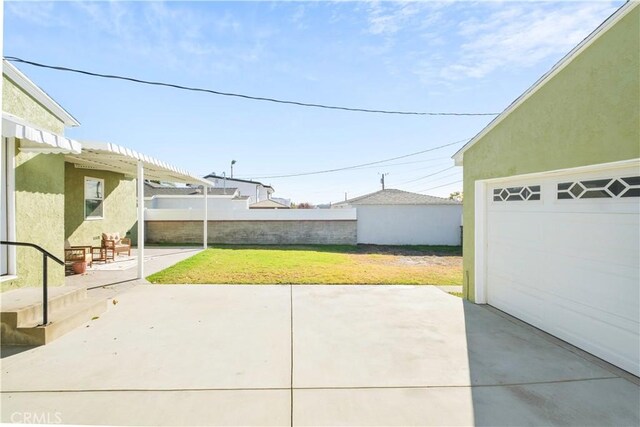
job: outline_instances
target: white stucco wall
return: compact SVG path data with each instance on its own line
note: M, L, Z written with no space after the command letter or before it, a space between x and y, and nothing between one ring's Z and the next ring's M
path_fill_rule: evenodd
M234 211L222 210L218 209L212 210L211 209L207 212L209 220L228 221L355 221L357 213L355 209L332 210L326 209L249 209ZM145 209L145 220L152 221L195 221L204 219L204 211L201 209Z
M357 205L357 242L364 244L412 245L460 245L460 230L462 211L462 205Z
M202 195L192 196L170 196L163 195L145 199L145 207L151 209L202 209L204 197ZM244 200L234 199L229 196L207 196L209 210L233 211L238 210L248 210L249 200Z

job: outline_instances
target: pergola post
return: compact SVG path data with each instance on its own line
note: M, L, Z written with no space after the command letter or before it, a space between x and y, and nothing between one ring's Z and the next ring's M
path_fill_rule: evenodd
M201 187L203 188L204 200L204 214L203 237L203 248L206 249L208 244L208 202L207 198L208 188L205 184Z
M144 279L144 244L145 240L144 231L144 171L143 162L139 160L137 163L137 182L138 208L137 215L138 219L137 228L137 242L138 268L137 279Z

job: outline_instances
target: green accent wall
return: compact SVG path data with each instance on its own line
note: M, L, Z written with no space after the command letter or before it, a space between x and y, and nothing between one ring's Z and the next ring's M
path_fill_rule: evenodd
M474 300L474 215L475 181L480 180L640 158L640 36L640 7L636 7L589 46L561 71L539 89L464 153L464 241L463 248L464 258L465 296Z
M59 134L63 134L64 130L64 123L57 117L18 86L11 80L7 76L3 75L3 97L2 110L16 116L22 118L29 123L46 130Z
M15 168L16 240L35 243L62 259L64 258L64 222L60 219L64 218L64 159L63 155L24 153L19 150L20 141L16 139ZM64 123L9 79L3 75L3 110L41 128L61 134L64 130ZM42 255L33 248L16 248L16 265L18 279L0 282L1 291L27 286L42 287ZM48 271L49 286L64 285L64 268L50 260Z
M76 168L74 164L66 163L65 168L64 186L65 190L65 214L64 218L65 238L72 245L82 245L101 246L101 233L106 232L118 232L123 236L129 232L135 233L136 219L137 221L136 183L135 179L127 178L122 174L106 171ZM104 219L84 220L84 177L104 179L105 186L103 208ZM130 235L131 239L135 241L135 235Z
M64 224L61 220L64 216L64 157L60 154L45 154L23 153L16 149L15 170L16 241L30 242L39 245L61 259L64 259ZM17 280L2 282L2 291L28 286L42 287L42 254L35 249L19 247L16 251ZM64 267L49 259L48 277L49 286L64 285Z

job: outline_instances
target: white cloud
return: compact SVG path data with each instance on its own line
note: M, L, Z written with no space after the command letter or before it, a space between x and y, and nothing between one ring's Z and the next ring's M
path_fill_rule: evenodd
M7 12L18 18L22 22L44 27L68 27L71 25L69 21L56 15L55 3L25 2L6 2Z
M459 54L452 63L441 68L440 74L442 78L453 80L464 78L481 78L498 69L530 67L552 56L557 56L569 51L583 39L617 8L610 2L571 3L553 4L526 3L506 4L499 10L491 13L483 19L473 18L460 23L457 34L463 38L459 48Z

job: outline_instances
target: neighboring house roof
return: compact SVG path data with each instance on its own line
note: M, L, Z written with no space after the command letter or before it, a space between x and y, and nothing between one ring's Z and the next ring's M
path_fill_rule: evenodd
M491 121L488 125L452 156L456 165L461 166L463 163L463 154L477 142L495 127L552 78L567 66L597 39L636 7L640 6L640 2L634 1L628 1L608 18L597 28L576 46L528 89L508 106L503 112Z
M75 127L81 124L68 112L41 88L32 81L7 60L3 60L3 74L18 85L23 90L57 117L68 127Z
M290 207L281 203L275 201L270 199L267 199L250 205L249 208L252 209L290 209Z
M273 190L273 188L271 185L267 185L257 181L239 179L237 178L233 178L221 176L216 175L215 173L212 173L207 175L203 178L208 179L225 179L228 181L232 181L260 185L266 188L269 188Z
M449 199L415 193L394 189L386 189L337 203L333 206L352 205L454 205L461 204L461 202Z
M149 182L145 182L144 197L150 197L162 195L202 195L202 189L195 187L172 187ZM237 192L237 188L225 188L227 189L219 188L209 187L207 195L226 195L233 196Z

